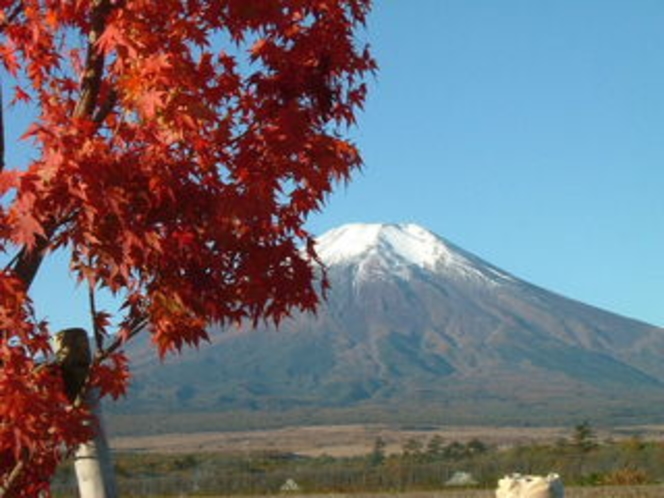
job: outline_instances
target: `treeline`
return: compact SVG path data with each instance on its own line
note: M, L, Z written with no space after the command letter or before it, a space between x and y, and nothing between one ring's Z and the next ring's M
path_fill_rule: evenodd
M283 453L277 451L237 455L207 454L168 455L150 454L119 454L115 456L117 477L122 496L233 494L326 493L385 492L440 489L446 486L461 485L489 488L495 487L498 477L513 472L545 474L551 472L560 473L566 485L634 485L655 483L664 481L664 443L642 440L637 437L619 441L598 441L588 423L575 427L569 438L550 444L530 444L505 448L490 446L477 439L465 442L443 440L438 434L426 439L412 439L405 442L400 452L387 454L385 441L378 437L369 453L363 456L340 458L325 456L313 458ZM74 495L75 483L72 470L68 468L61 471L54 484L54 490L64 496ZM468 480L459 483L459 474Z

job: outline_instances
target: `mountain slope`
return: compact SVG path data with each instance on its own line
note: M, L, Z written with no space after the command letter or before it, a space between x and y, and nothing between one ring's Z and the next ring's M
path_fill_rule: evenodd
M486 421L499 416L520 419L535 415L534 406L544 413L565 413L574 418L603 406L607 412L638 417L650 405L664 400L664 367L660 359L664 346L663 330L573 301L527 283L491 265L415 225L358 224L342 226L323 235L318 242L319 254L327 266L332 291L316 316L298 314L278 329L216 331L212 344L171 359L162 367L151 357L137 351L136 380L128 405L135 410L154 410L157 406L174 410L288 410L308 408L343 409L346 415L354 410L406 418L411 411L431 413L465 407L457 416Z

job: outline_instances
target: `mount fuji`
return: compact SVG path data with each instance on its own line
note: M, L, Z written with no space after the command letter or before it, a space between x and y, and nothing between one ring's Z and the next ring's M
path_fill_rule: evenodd
M408 277L415 268L434 273L445 274L452 277L484 280L486 284L496 283L504 279L513 280L509 275L444 240L416 224L354 224L344 226L327 232L317 240L317 250L323 262L329 267L345 265L356 265L356 278L372 280L371 269L388 277Z
M134 351L135 381L125 408L134 413L149 411L243 413L245 417L269 415L286 421L305 416L308 422L384 421L410 423L556 423L586 419L630 423L656 420L664 399L664 330L574 301L521 280L450 243L422 227L412 224L351 224L327 232L317 240L317 252L326 266L331 289L316 315L298 313L275 330L214 330L211 344L170 359L163 366L138 343Z

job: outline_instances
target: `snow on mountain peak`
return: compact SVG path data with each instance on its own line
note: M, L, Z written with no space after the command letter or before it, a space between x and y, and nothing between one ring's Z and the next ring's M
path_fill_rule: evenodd
M358 223L345 225L327 232L317 239L316 249L322 261L327 265L350 263L360 263L359 273L375 274L387 271L407 276L413 266L434 271L445 270L466 278L478 278L495 282L511 278L510 276L453 246L423 227L413 224L368 224Z
M406 264L432 268L441 258L450 257L450 252L440 239L426 229L414 224L349 224L327 232L317 240L317 250L323 261L327 264L336 264L377 253L391 256Z

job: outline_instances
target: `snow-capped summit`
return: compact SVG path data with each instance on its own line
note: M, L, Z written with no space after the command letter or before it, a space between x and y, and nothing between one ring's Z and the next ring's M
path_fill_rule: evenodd
M336 264L359 259L378 252L385 254L389 254L405 263L423 267L433 267L442 258L449 258L451 255L445 244L437 237L426 229L414 224L367 224L360 223L345 225L327 232L317 240L317 250L323 261L327 264Z
M386 224L380 223L370 224L359 223L345 225L327 232L317 239L317 252L324 263L329 266L343 264L358 264L360 273L380 273L381 269L402 276L406 276L410 268L415 267L432 271L450 271L460 276L470 278L474 277L492 280L510 278L509 276L449 243L423 227L412 223L396 224Z

